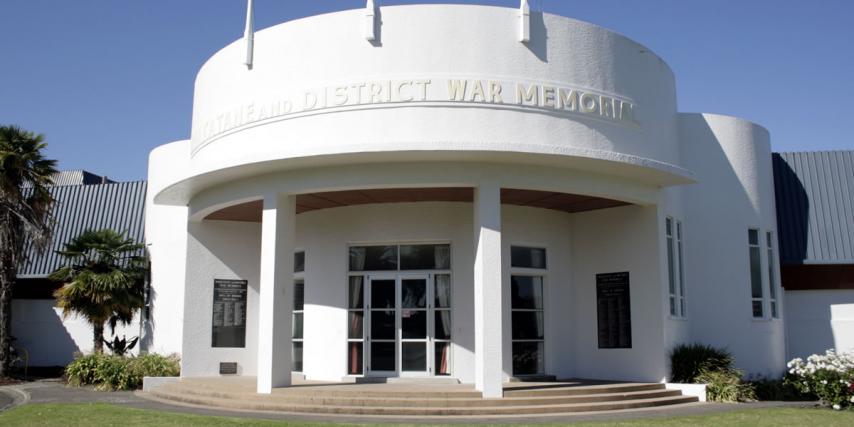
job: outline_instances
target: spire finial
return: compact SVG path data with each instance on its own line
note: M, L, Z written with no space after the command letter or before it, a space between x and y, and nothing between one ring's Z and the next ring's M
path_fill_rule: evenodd
M530 9L529 4L527 0L521 0L519 12L519 42L526 43L530 41Z
M253 0L247 0L247 6L246 23L244 35L244 39L246 44L246 55L245 64L250 71L253 67L254 47L254 15Z
M376 40L376 9L375 4L373 0L367 0L365 9L364 28L364 33L365 39L372 42Z

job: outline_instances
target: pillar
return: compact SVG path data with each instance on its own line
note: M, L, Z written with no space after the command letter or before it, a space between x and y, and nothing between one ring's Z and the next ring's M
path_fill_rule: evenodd
M502 315L502 281L501 230L501 201L500 186L495 183L485 183L474 190L474 229L475 237L474 291L475 377L476 389L482 392L484 398L497 398L503 396Z
M293 270L295 219L295 196L272 193L265 195L263 202L261 245L259 308L258 314L257 393L270 394L273 387L282 387L291 385L291 354L293 291Z

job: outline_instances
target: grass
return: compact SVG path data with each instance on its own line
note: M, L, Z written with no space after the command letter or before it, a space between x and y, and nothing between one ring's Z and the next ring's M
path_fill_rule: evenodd
M297 422L291 423L263 420L203 416L166 412L142 410L101 403L90 404L31 404L20 406L0 414L0 425L7 426L163 426L294 426L317 425ZM754 427L803 426L810 425L826 427L854 425L854 411L834 411L826 409L798 408L768 408L764 409L750 409L707 415L612 422L594 422L574 424L580 426L682 426L687 425L710 426L747 426Z

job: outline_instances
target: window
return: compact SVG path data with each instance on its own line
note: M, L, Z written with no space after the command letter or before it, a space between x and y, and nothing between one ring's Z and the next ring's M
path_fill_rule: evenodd
M666 217L665 224L667 256L669 298L669 307L670 315L674 317L686 317L683 251L683 237L681 221L675 220L671 217Z
M544 275L536 274L529 274L526 270L525 274L511 274L511 319L512 361L513 375L532 375L543 374L545 370L544 361L544 341L545 337L544 328ZM513 246L511 250L511 266L515 268L536 269L546 270L546 249L538 248L519 247Z
M295 252L294 269L295 277L294 281L293 294L292 336L292 372L303 372L303 350L304 328L304 297L305 293L304 268L305 252Z
M511 267L520 268L546 269L546 251L542 248L536 248L516 246L511 246Z
M769 230L766 234L767 255L768 271L770 304L771 316L774 318L779 318L777 295L777 287L775 269L775 261L773 245L773 234Z
M364 307L364 276L350 276L348 288L348 328L347 373L351 375L359 375L363 374L364 334L364 320L365 316Z
M759 239L759 230L755 229L748 229L749 256L751 293L752 313L754 318L764 318L762 273L761 256L761 251Z

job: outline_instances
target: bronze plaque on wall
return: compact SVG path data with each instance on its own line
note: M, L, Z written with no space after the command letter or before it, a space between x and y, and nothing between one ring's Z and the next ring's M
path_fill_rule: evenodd
M241 348L245 347L247 294L247 280L234 280L214 279L212 326L212 347L234 347Z
M629 272L619 272L617 273L596 274L597 302L598 332L598 348L632 348L632 341L629 278Z

